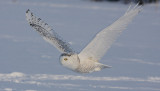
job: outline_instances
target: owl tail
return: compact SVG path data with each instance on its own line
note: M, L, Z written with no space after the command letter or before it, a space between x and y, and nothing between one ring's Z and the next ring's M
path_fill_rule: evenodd
M94 70L95 71L99 71L105 68L111 68L112 66L107 65L96 62L95 65L96 66Z
M112 66L107 65L99 63L99 67L102 69L107 68L111 68Z

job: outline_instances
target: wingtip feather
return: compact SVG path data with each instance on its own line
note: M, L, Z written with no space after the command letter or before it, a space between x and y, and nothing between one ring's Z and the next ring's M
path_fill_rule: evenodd
M26 13L30 12L30 10L29 8L26 12Z

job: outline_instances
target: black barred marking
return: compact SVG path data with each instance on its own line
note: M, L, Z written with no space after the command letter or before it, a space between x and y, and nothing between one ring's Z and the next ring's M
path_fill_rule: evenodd
M30 10L29 9L25 12L28 13Z
M35 30L36 28L36 31L40 33L41 37L42 35L43 37L53 41L60 46L57 47L65 52L70 53L74 52L72 50L66 42L62 41L58 35L54 33L54 34L53 36L50 32L49 34L49 31L47 31L42 27L38 25L34 24L30 24L30 26L34 28Z
M31 13L31 16L33 16L33 13Z
M33 24L31 24L29 25L33 27Z
M58 50L64 53L75 53L70 46L70 44L62 40L62 38L52 29L51 28L48 24L41 20L41 18L38 18L35 16L34 15L32 12L30 12L29 8L26 12L27 20L31 27L32 27L47 41L52 44L57 48L60 49Z
M48 25L46 22L45 25Z
M60 55L62 56L69 56L69 58L72 54L63 53L63 54Z
M41 18L38 18L38 21L41 21Z

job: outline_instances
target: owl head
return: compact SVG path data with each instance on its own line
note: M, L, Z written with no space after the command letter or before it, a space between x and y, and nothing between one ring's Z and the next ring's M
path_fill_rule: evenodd
M60 60L60 61L63 66L72 70L76 70L80 64L80 62L79 58L77 54L71 54L63 53L62 55L61 53Z

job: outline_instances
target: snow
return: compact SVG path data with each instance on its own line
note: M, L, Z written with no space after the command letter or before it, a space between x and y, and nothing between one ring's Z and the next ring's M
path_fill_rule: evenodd
M61 75L43 74L26 74L18 72L13 72L15 73L5 74L0 74L0 82L8 82L17 84L28 85L34 85L39 87L40 86L45 88L52 87L56 87L68 89L68 88L77 89L85 87L86 85L90 88L100 88L102 89L107 88L127 90L136 90L134 89L141 90L160 90L159 88L154 88L148 87L148 89L144 87L139 87L135 88L131 87L120 87L104 85L105 84L101 85L97 84L96 85L90 84L82 84L78 83L74 84L70 82L72 82L91 81L100 83L101 82L105 83L105 82L109 83L116 82L130 82L135 83L133 82L140 83L144 83L155 84L159 84L160 82L160 77L151 77L143 78L125 77L100 77L88 76L84 76L66 75ZM6 91L12 91L12 89L10 88L5 88ZM55 82L58 81L60 82ZM27 91L29 91L28 89Z
M118 2L119 3L103 2L104 3L96 2L91 2L87 0L21 0L17 0L15 3L11 0L1 0L0 3L0 49L0 91L65 91L98 91L96 90L105 91L160 91L160 86L159 88L160 80L160 55L160 41L160 19L159 2L157 5L153 4L148 4L144 5L142 11L133 21L121 35L118 39L112 46L100 62L107 64L112 66L112 68L89 74L79 74L66 69L60 65L59 61L59 57L60 53L54 47L43 40L28 24L25 18L25 10L30 9L36 16L40 17L50 25L52 26L54 30L73 46L73 48L79 52L84 48L87 44L98 32L106 27L112 23L120 17L126 11L129 6Z

